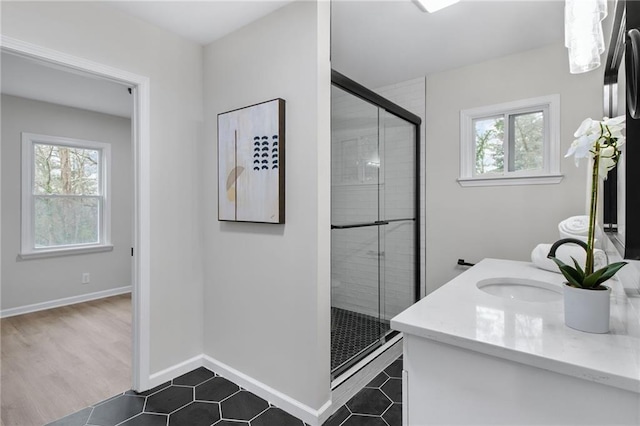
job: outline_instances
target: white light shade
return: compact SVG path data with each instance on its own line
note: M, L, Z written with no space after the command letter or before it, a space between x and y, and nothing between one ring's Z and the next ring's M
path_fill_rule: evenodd
M566 0L565 7L565 45L569 50L570 73L580 73L589 71L601 66L600 55L605 51L605 45L601 21L607 16L607 5L606 0Z
M413 0L418 6L422 10L431 13L433 13L439 10L459 2L461 0Z

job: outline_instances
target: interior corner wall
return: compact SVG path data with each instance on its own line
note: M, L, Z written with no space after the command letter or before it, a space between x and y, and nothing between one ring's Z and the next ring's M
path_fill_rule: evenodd
M97 2L1 2L1 30L3 35L150 78L150 187L151 191L150 314L150 373L156 373L202 353L202 281L200 184L197 164L202 133L202 47L198 45Z
M255 22L205 47L205 94L206 142L203 148L205 224L204 354L312 410L319 410L330 398L330 309L329 305L330 233L330 74L329 51L329 3L324 1L296 1ZM217 221L217 114L269 100L282 97L286 102L286 223L282 225L224 222Z
M603 115L603 68L584 74L570 75L566 48L560 43L541 48L457 69L427 76L426 103L426 235L427 291L433 291L462 271L456 264L458 257L474 263L489 257L529 261L532 249L539 243L551 243L559 239L557 227L559 222L570 216L585 214L586 186L586 162L576 168L572 158L565 159L564 154L574 139L573 133L587 116L598 120ZM540 96L559 93L561 112L561 173L565 176L559 184L543 185L477 187L462 187L458 184L460 147L459 136L459 110Z
M2 277L2 297L0 306L3 311L56 300L131 286L131 265L132 193L131 123L130 119L2 94L2 130L1 141L3 154L1 166L4 186L1 192L2 204L5 209L2 215ZM111 241L114 247L112 251L106 252L28 260L19 260L21 220L21 132L50 135L108 143L111 147L112 160L111 189ZM83 271L91 273L91 283L80 284Z

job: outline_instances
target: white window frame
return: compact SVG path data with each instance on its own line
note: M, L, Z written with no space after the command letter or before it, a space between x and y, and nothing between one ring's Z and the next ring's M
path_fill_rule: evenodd
M111 186L110 182L111 150L110 144L100 142L22 132L22 173L21 180L22 184L21 239L21 250L19 255L20 259L28 259L109 251L114 250L111 241ZM100 180L101 184L100 191L102 198L99 215L99 239L98 243L68 245L55 247L35 248L34 232L35 224L34 203L35 197L33 193L34 179L34 144L42 144L63 146L101 151L100 158Z
M560 171L560 96L555 94L540 97L464 110L460 111L460 175L458 182L462 186L530 185L535 184L557 184L562 180L563 176ZM543 169L539 170L517 171L505 171L498 174L475 175L475 138L473 124L474 120L501 116L505 117L505 138L509 138L509 116L540 111L544 113L544 132L545 136L543 154ZM505 166L508 160L508 141L505 139Z

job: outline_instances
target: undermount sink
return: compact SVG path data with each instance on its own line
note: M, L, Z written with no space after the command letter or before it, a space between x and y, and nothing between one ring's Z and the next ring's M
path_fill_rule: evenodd
M522 278L516 278L501 277L497 278L490 278L479 281L476 285L478 289L494 296L515 300L533 302L550 302L562 300L562 296L561 289L552 284L540 281Z

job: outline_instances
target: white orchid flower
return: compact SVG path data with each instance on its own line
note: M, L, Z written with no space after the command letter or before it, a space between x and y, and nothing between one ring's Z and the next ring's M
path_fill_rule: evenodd
M613 118L604 117L602 124L609 127L621 125L624 129L624 124L626 120L626 116L625 115L621 115Z
M615 147L611 146L607 146L599 150L599 163L598 172L600 178L606 179L608 172L612 169L616 167L617 161L617 151Z
M599 134L590 133L588 134L583 134L578 137L578 139L574 140L567 153L564 157L568 157L574 155L576 166L578 166L580 159L588 157L596 142L599 138Z
M620 116L610 119L605 117L602 122L595 121L589 118L584 120L574 135L575 139L565 156L574 155L576 164L580 158L589 157L593 159L590 182L591 192L589 212L589 222L586 245L587 254L584 271L577 264L575 269L563 263L554 257L555 252L549 257L558 264L565 278L576 287L595 289L597 285L584 286L589 282L607 274L612 275L625 265L625 262L620 262L594 272L594 250L598 193L600 179L606 179L608 172L616 166L620 155L619 147L624 141L623 131L625 127L625 117Z
M581 124L574 134L574 137L578 138L587 134L594 133L594 127L597 128L598 134L600 130L598 122L595 121L590 118L586 118Z
M625 124L626 116L623 115L610 119L605 118L602 123L608 130L611 138L616 138L616 146L621 146L625 141L625 137L622 133L625 128Z
M565 157L573 156L577 167L581 158L594 157L598 151L599 163L599 177L606 178L608 171L612 169L616 166L619 155L618 147L626 141L623 132L625 128L625 116L622 115L617 117L611 118L604 117L602 122L588 118L584 120L574 134L576 138L571 145Z

